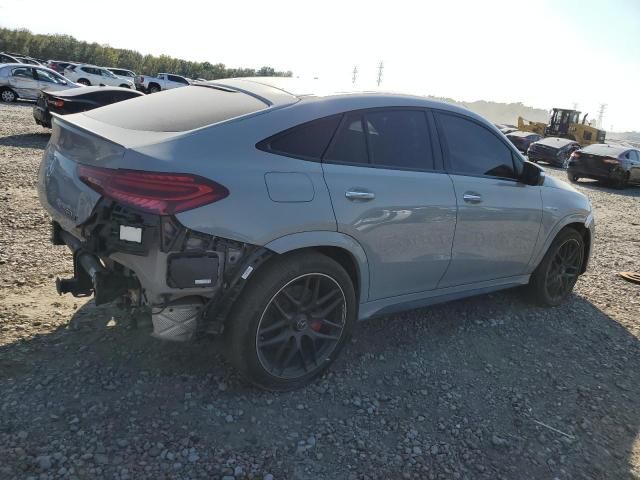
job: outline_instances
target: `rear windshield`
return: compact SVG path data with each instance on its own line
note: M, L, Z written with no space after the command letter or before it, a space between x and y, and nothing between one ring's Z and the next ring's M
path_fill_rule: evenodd
M177 132L195 129L265 109L269 106L262 101L241 92L198 86L188 86L148 95L87 112L84 114L101 122L127 129L146 131L167 132Z

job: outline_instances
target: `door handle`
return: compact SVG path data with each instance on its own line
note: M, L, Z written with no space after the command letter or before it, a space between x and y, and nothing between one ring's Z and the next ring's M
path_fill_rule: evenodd
M345 197L350 200L371 200L375 198L375 194L373 192L363 191L355 191L357 190L352 191L350 190L345 192Z
M468 203L481 203L482 201L482 197L481 195L474 192L465 192L463 195L463 200Z

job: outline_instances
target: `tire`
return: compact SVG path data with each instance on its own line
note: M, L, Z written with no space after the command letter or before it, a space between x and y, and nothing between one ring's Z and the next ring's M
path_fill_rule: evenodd
M82 78L80 79L76 82L85 86L90 86L91 84L89 80Z
M306 385L329 367L350 337L357 315L357 302L353 284L350 277L341 265L325 255L306 251L275 258L263 266L248 283L237 300L228 320L224 334L227 358L245 379L263 389L274 391L286 391ZM339 304L328 313L318 311L313 308L328 309L334 302ZM313 307L314 299L331 299Z
M17 98L17 94L10 88L6 88L1 91L0 92L0 97L2 101L8 103L12 103L16 101L18 97Z
M620 172L620 174L615 176L612 180L611 182L611 186L616 189L624 189L628 185L629 177L629 173L627 172Z
M153 84L149 86L148 91L151 95L151 93L156 93L160 91L160 87L158 85L154 84Z
M550 246L544 257L532 275L527 289L530 297L535 303L548 306L556 306L562 303L571 292L580 274L584 260L585 248L584 238L574 229L569 227L560 231ZM564 252L570 252L575 248L575 257L570 253L571 261L564 265L559 265L558 258L562 256L564 247Z
M580 179L580 177L574 174L568 174L568 178L571 183L578 183Z

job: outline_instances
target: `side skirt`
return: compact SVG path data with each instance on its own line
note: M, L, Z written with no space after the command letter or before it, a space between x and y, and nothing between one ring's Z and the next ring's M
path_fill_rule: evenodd
M387 315L407 310L411 310L450 301L493 292L528 284L531 275L521 275L467 285L463 285L393 297L362 303L359 307L359 320L365 320L374 317Z

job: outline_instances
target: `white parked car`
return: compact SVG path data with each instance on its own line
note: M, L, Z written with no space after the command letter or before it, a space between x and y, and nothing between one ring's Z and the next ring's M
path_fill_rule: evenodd
M58 73L48 68L35 66L29 64L17 63L0 65L0 98L5 102L13 102L18 99L27 100L36 100L40 94L41 90L53 91L58 90L62 90L80 86L65 78Z
M111 86L127 88L135 88L134 81L129 79L121 78L117 76L105 68L92 65L80 64L78 65L71 65L64 69L64 76L73 81L86 86L92 85L99 86Z
M160 73L156 76L139 76L136 81L137 87L144 92L149 93L155 93L164 90L187 86L191 84L192 80L185 77L173 74L164 73Z

